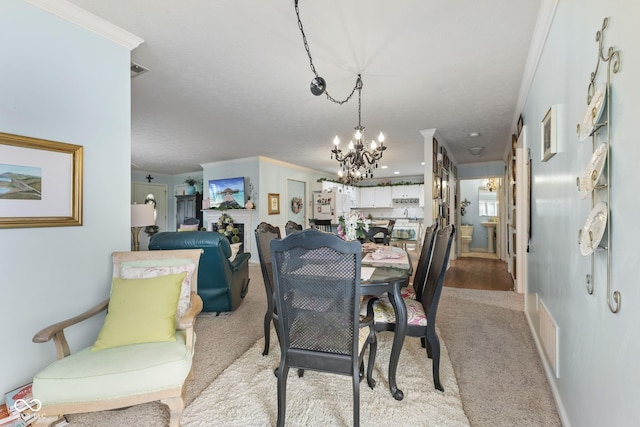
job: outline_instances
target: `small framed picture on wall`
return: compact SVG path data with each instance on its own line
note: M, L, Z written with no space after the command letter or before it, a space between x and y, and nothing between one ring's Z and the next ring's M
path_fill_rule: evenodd
M557 151L557 140L556 129L557 117L556 107L552 106L547 112L541 122L541 161L545 162L555 155Z
M279 214L280 212L280 195L277 193L269 193L268 196L268 214L270 215L275 214Z

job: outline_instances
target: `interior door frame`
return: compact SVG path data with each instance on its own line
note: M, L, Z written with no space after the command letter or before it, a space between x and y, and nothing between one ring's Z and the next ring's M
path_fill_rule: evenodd
M287 213L285 219L285 223L292 218L291 203L292 198L295 194L292 194L289 183L292 181L303 184L303 207L304 213L301 224L305 229L309 216L309 205L308 201L310 200L309 187L308 183L306 180L294 178L287 178L286 185L286 198L284 202L284 207Z

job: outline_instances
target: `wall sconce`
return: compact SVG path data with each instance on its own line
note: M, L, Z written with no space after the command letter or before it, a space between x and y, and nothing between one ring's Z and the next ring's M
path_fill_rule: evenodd
M145 227L155 224L154 213L154 206L151 204L131 204L131 229L133 241L133 250L138 252L140 247L139 240L139 235L141 230Z

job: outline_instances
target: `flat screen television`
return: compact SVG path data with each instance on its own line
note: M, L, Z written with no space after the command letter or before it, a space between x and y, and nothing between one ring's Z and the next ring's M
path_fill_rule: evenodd
M208 186L209 190L210 206L216 208L220 208L224 207L229 208L243 208L245 203L245 184L244 177L237 177L235 178L227 178L223 179L209 180Z

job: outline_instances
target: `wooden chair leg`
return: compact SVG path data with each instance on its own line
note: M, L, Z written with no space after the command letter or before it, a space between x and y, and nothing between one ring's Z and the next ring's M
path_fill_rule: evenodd
M279 369L279 373L277 381L277 395L278 406L277 423L277 427L284 427L285 423L286 403L286 386L287 378L289 370L289 366L285 364L281 363Z
M359 427L359 382L360 382L358 377L354 375L352 378L353 388L353 411L354 427Z
M262 355L264 356L268 355L269 351L270 343L270 334L271 318L271 314L270 310L268 310L264 318L264 335L265 339L264 348Z
M162 399L160 402L168 406L170 413L170 418L169 427L180 427L180 419L184 410L185 405L184 393L185 391L183 386L183 391L179 397L168 398L166 399Z

